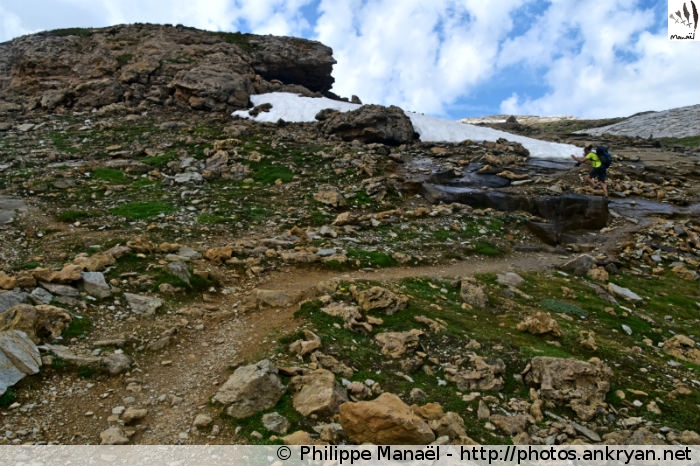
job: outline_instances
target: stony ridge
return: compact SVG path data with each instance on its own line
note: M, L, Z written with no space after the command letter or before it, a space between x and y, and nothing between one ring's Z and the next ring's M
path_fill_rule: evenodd
M679 138L700 136L700 104L656 112L649 112L631 116L620 122L610 125L576 131L576 134L585 134L593 136L600 136L607 134L618 136L635 137L652 139L657 138Z
M192 109L224 112L248 107L250 94L282 90L304 93L328 93L334 81L331 75L334 62L331 49L321 43L302 39L234 33L214 33L181 26L137 24L89 29L64 29L25 36L0 44L0 112L38 110L60 113L69 110L90 110L111 105L141 106L147 102L162 105L180 105Z

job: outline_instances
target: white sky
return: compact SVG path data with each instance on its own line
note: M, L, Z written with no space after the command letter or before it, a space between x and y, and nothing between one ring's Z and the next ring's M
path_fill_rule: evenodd
M320 41L334 49L334 93L347 98L356 94L363 102L399 106L405 110L454 119L494 114L570 115L591 118L625 116L648 110L661 110L700 103L700 42L668 41L668 9L682 9L683 0L499 0L69 0L0 0L0 42L25 34L66 27L99 27L129 23L181 24L202 29L296 36Z

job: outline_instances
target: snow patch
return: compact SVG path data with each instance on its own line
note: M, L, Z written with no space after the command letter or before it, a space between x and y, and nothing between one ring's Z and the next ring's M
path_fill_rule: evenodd
M496 141L501 138L521 144L529 150L531 157L543 159L569 159L571 154L580 155L581 148L572 145L543 141L489 128L408 112L406 112L421 140L425 142L440 142L457 143L467 140L478 142L487 141ZM276 92L264 94L252 95L251 101L255 107L264 104L271 104L272 108L267 112L261 112L253 118L247 109L236 111L231 115L262 122L276 122L281 119L288 122L313 122L317 113L325 109L332 109L345 112L357 109L362 105L320 97L306 97L291 93Z

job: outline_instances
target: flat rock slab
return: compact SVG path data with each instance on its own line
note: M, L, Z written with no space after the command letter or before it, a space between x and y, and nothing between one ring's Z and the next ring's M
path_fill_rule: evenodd
M2 195L0 195L0 225L6 224L11 222L15 216L18 210L26 210L26 204L20 199L10 197Z

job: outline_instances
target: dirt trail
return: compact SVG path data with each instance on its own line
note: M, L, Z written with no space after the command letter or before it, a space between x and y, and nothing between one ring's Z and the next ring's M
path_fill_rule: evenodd
M482 273L490 273L510 271L536 271L545 270L566 260L560 252L550 252L543 250L535 252L523 252L515 251L504 257L492 258L480 256L474 256L468 260L456 261L445 264L429 266L413 266L372 269L366 269L342 273L323 270L293 269L271 273L258 287L263 288L286 291L295 291L306 290L321 282L335 279L344 281L359 280L394 281L409 277L432 277L441 278L467 276Z
M204 441L212 443L227 442L235 435L225 423L217 422L223 430L215 437L192 429L190 424L197 414L206 413L216 420L218 416L217 408L209 405L208 401L227 378L232 366L265 357L274 349L276 338L293 331L302 323L294 317L297 305L286 308L264 308L246 312L235 318L227 318L204 321L205 330L199 331L186 327L177 336L177 344L171 346L163 353L141 362L139 372L146 375L141 382L153 393L168 394L168 401L158 407L156 416L149 416L148 429L139 435L138 443L200 443ZM360 280L372 280L388 282L419 276L442 278L468 276L480 273L514 271L536 271L548 269L564 260L560 254L545 252L515 252L506 257L498 258L473 257L469 260L434 266L388 268L340 273L332 271L296 268L272 273L259 283L259 288L312 295L318 283L333 280L345 281ZM239 297L231 296L218 304L222 308L230 308ZM174 398L178 403L169 403Z

